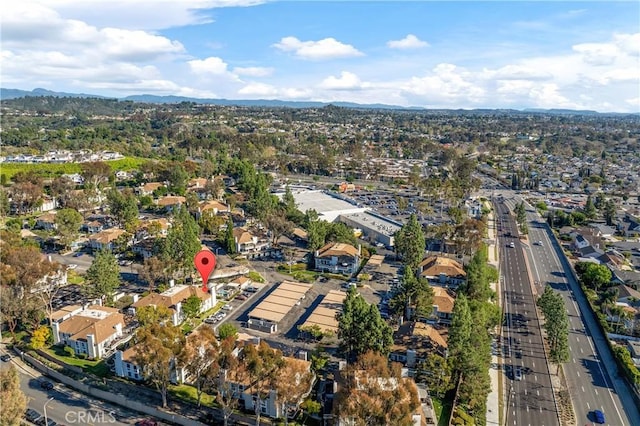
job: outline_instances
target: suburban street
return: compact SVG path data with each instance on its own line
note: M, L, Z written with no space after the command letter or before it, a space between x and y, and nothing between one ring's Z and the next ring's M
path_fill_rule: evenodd
M559 422L538 320L536 315L535 304L521 243L517 236L517 230L514 218L505 204L496 201L498 232L498 240L500 247L501 270L504 307L504 320L502 338L503 359L504 371L506 376L505 387L507 412L506 425L541 426L558 425Z
M130 425L145 417L125 410L120 407L98 400L72 390L43 376L22 362L13 351L4 350L0 353L10 353L13 358L8 362L0 362L0 370L8 369L12 364L19 372L21 388L28 398L28 407L43 415L45 403L48 419L55 421L60 425L72 425L72 424L97 426L102 425L114 425L119 426ZM53 390L43 390L39 384L44 380L49 381L54 384Z
M615 425L640 425L640 416L628 389L623 381L618 378L612 381L610 375L617 376L616 366L610 353L606 348L606 343L580 290L571 273L565 269L565 258L561 247L556 243L544 221L531 206L527 206L527 217L529 224L529 239L531 244L525 247L538 293L542 292L547 283L560 293L564 299L570 323L569 342L571 357L563 366L576 417L576 424L580 425L594 421L593 410L598 409L605 413L606 424ZM603 355L602 348L608 353ZM607 359L605 364L601 359Z

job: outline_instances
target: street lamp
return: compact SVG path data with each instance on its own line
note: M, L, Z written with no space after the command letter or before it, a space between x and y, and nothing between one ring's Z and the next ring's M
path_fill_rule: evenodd
M43 407L45 423L44 422L45 426L48 426L48 420L46 408L49 403L55 398L53 397L51 397L44 403Z

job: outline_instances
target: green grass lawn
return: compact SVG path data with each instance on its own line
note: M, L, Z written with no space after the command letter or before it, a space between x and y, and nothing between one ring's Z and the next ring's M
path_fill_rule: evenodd
M451 401L447 400L443 400L432 396L432 400L435 412L438 419L438 426L448 426L448 422L451 412Z
M197 391L195 387L185 384L180 385L170 385L169 390L170 394L178 398L192 403L197 405ZM203 392L201 396L201 404L207 406L214 406L215 400L213 396Z
M83 284L85 280L83 276L79 275L75 270L69 270L67 273L67 279L69 284L74 284L79 285Z
M81 173L80 163L65 163L61 164L49 163L27 164L19 163L3 163L2 170L2 174L5 174L9 180L17 173L25 171L33 171L44 177L54 177L66 174ZM113 171L127 171L139 169L141 165L149 160L143 158L131 157L126 157L122 159L110 161L106 161L110 166Z
M214 313L220 310L222 306L223 306L227 303L223 301L218 301L216 305L212 308L208 310L196 317L190 320L190 322L185 322L182 327L182 331L186 334L193 330L198 326L208 317Z
M60 346L53 346L50 348L45 348L44 351L63 362L69 365L80 367L86 372L101 377L106 377L109 373L109 368L103 360L90 360L73 357L68 356Z

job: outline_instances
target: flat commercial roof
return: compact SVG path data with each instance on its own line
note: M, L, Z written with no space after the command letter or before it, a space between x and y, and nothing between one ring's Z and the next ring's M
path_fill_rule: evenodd
M339 214L343 214L366 211L367 207L361 207L319 190L315 191L292 191L298 210L304 213L309 210L314 210L319 214L320 218L332 222Z
M358 212L343 214L342 215L358 225L361 228L365 228L387 236L392 236L401 229L401 224L381 215L368 211L364 211L362 212Z
M311 289L312 285L297 282L287 281L283 281L261 302L248 314L249 318L268 321L278 323L300 300L304 298L307 292Z
M314 310L302 326L303 327L318 325L323 332L337 332L338 328L338 322L336 319L336 314L342 310L343 303L347 293L337 290L331 290Z

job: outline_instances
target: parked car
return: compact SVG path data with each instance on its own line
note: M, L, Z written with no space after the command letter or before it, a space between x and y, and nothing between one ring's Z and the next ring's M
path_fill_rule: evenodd
M40 385L41 389L48 390L52 390L54 387L53 383L52 383L48 381L44 380L40 382Z
M241 301L243 301L247 299L247 297L245 295L241 294L238 295L234 298Z
M231 305L227 304L226 304L220 309L231 311L234 308Z
M2 362L6 362L10 361L11 357L11 355L9 354L5 354L1 356L0 355L0 360L4 361Z
M83 252L78 252L74 253L73 257L81 257L83 254Z
M204 320L204 322L207 324L214 324L216 322L215 318L211 317L209 317Z
M41 419L43 417L40 413L33 409L30 408L26 410L25 414L25 418L29 421L33 423L34 423Z

